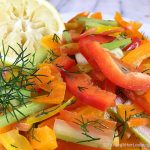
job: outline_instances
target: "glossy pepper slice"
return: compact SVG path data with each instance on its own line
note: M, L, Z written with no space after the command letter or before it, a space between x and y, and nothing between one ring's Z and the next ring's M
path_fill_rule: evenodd
M104 90L102 90L98 87L93 85L91 81L91 78L86 74L85 73L79 74L68 73L64 72L63 75L64 79L66 83L67 87L71 93L75 96L80 100L86 104L90 105L103 111L105 111L108 107L113 106L114 106L115 102L114 102L116 98L116 95L110 92L108 92Z
M112 57L110 53L105 50L107 49L102 48L100 44L98 42L94 41L90 41L87 39L82 39L84 40L80 40L79 45L81 53L84 55L89 62L90 64L89 58L93 60L97 66L102 72L109 80L117 85L126 89L135 90L148 90L150 87L150 76L147 75L142 73L136 72L131 72L121 64L121 61L119 65L117 64L120 62L118 62ZM120 69L124 68L123 69L123 70ZM86 56L85 54L86 51ZM92 63L91 65L93 65Z
M146 43L135 49L130 52L122 58L122 61L135 67L138 67L144 59L149 58L150 56L150 42Z

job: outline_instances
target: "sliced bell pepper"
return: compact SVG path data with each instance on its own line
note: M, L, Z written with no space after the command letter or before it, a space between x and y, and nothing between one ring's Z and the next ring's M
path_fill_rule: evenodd
M128 51L132 50L139 47L141 44L141 40L139 38L135 37L133 38L132 39L132 43L126 46L123 50Z
M74 55L79 52L79 48L78 43L71 43L63 45L60 47L62 54L73 55Z
M14 149L23 150L33 150L33 149L28 140L23 136L19 134L18 130L11 130L11 131L1 134L0 135L0 143L8 150L16 150Z
M150 106L150 102L143 97L145 96L140 96L135 94L135 93L131 91L125 90L124 92L127 97L132 101L133 101L133 103L137 104L143 111L149 115L150 115L150 108L149 110Z
M78 18L83 17L87 17L89 14L89 12L85 11L80 13L79 13L72 18L68 21L69 23L72 22L76 21Z
M53 40L53 37L49 35L48 35L46 36L45 36L41 39L40 44L45 48L53 50L55 53L55 54L60 55L61 54L60 51L60 43Z
M138 22L128 22L124 20L119 12L116 12L115 17L114 17L117 23L122 27L126 29L126 32L129 37L137 37L141 39L143 38L143 36L138 30L141 26L142 24Z
M55 60L53 63L54 64L60 68L64 68L65 70L69 70L70 69L74 66L75 66L76 63L74 59L72 59L68 56L61 56L56 59Z
M64 99L66 88L66 83L62 81L53 81L50 83L50 87L51 91L47 94L38 96L32 99L33 103L34 102L49 104L58 104L62 103L62 102Z
M148 125L150 122L150 120L147 118L133 118L129 120L128 123L129 129L131 127L144 126Z
M139 66L143 60L150 57L150 42L146 43L140 46L134 50L133 50L127 54L122 58L122 61L135 67L135 68Z
M45 110L43 109L44 110L37 113L33 114L28 117L27 116L26 123L27 123L31 124L45 120L57 114L62 110L68 106L75 102L76 98L75 97L71 97L69 100L63 103L49 108Z
M34 128L32 132L30 133L30 137L29 137L31 144L33 148L33 149L40 150L49 150L49 149L53 150L57 148L57 145L56 138L55 134L53 130L47 126L43 126L43 127Z
M108 92L116 93L117 86L113 83L107 79L105 79L102 84L101 86L103 90L110 91Z
M102 17L102 13L100 12L94 12L96 13L92 13L89 17L91 18L100 19L101 21Z
M64 72L63 75L65 81L67 86L68 90L81 101L85 103L86 104L90 105L94 107L104 111L105 110L109 107L114 106L115 103L114 103L116 96L115 94L102 90L96 86L95 87L91 81L91 79L87 74L83 73L79 74L68 73Z
M111 55L111 54L101 47L99 43L95 41L90 41L87 39L82 39L84 40L80 40L79 45L81 53L82 53L92 66L94 65L91 63L93 61L102 72L110 81L117 85L126 89L135 90L135 91L140 90L148 90L150 87L150 76L147 75L139 72L130 72L126 70L126 68L122 71L119 67L116 61ZM125 65L121 64L121 68ZM92 61L91 60L92 58ZM124 71L126 72L123 72Z

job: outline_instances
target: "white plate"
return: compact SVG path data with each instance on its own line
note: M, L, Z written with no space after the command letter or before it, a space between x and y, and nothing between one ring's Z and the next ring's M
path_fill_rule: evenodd
M142 32L147 36L150 37L150 24L149 24L142 22L143 25L142 26L140 30ZM65 22L66 22L71 18L77 14L79 12L71 12L67 13L63 13L61 14L62 18L64 21ZM113 16L109 15L105 14L107 15L103 15L103 18L107 20L107 19L111 19L109 20L113 19ZM132 19L125 18L125 19L130 20Z

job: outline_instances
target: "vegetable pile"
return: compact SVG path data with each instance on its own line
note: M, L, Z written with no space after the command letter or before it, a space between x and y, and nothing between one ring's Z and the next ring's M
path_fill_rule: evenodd
M65 24L66 29L62 34L61 39L57 34L44 36L40 42L41 46L47 50L47 56L43 62L36 66L35 55L26 54L26 50L19 43L20 54L11 46L6 47L3 43L3 54L0 54L0 110L0 149L3 150L55 150L91 150L132 149L130 150L145 149L150 145L150 58L150 42L147 37L140 32L141 23L132 21L127 22L122 17L120 13L116 13L113 20L104 20L100 12L93 13L83 12L74 17ZM8 66L5 61L9 51L13 51L17 56L14 62ZM124 143L128 143L122 147L119 146ZM132 147L125 147L130 145Z

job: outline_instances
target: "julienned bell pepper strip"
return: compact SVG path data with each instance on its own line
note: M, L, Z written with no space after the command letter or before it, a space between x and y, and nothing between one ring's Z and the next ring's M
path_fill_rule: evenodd
M116 61L111 55L111 54L104 49L98 42L94 41L89 41L87 38L80 40L79 45L81 53L85 56L88 61L89 59L89 58L93 60L99 69L110 81L117 85L126 89L134 90L136 91L141 90L145 91L149 89L150 87L150 76L139 72L131 72L125 68L123 64L119 64L121 65L121 69ZM86 55L83 54L87 53L86 54ZM89 63L91 62L90 60ZM92 63L91 65L93 65ZM123 70L122 68L123 66Z
M147 98L146 100L144 96L137 95L133 92L128 90L124 90L124 94L134 103L141 107L143 111L149 115L150 115L150 108L149 110L150 106L150 101L147 100Z
M133 50L127 54L122 58L122 61L135 67L138 67L144 59L146 59L150 57L150 42L148 42L144 44Z
M35 114L30 115L26 120L27 123L31 124L42 121L51 117L55 115L60 112L60 111L64 109L68 106L74 103L76 99L75 97L71 97L68 101L64 102L63 103L49 108L45 110L39 112Z
M141 23L137 22L128 22L124 20L119 12L118 11L115 15L115 17L114 17L117 23L122 27L126 29L125 31L128 36L131 37L137 37L141 39L143 38L143 35L137 30L143 25Z
M115 104L116 95L110 92L108 92L104 90L102 90L98 87L93 85L93 84L90 77L86 74L85 73L77 74L76 74L64 72L62 74L67 86L68 90L81 101L85 103L103 111L104 111L109 107L114 106Z
M3 146L8 150L16 150L14 149L18 150L16 149L21 150L33 150L33 149L29 142L25 137L20 134L19 134L18 130L11 130L11 131L1 134L0 135L0 144L1 142Z
M53 150L57 148L57 145L56 138L55 134L53 130L47 126L43 126L43 127L34 128L33 131L31 131L29 138L31 144L34 149L39 150Z

